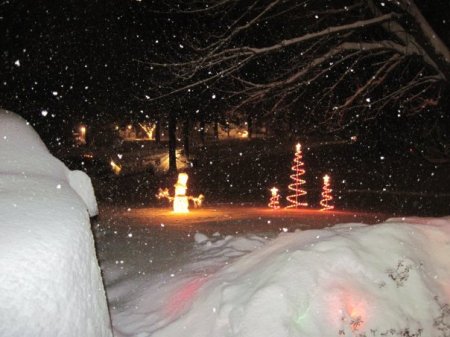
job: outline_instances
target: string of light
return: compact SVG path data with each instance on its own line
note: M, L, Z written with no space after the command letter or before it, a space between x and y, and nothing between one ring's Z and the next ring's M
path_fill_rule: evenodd
M330 205L329 203L333 198L331 194L332 189L329 188L330 184L330 177L326 174L323 178L323 189L321 195L322 195L322 199L320 202L321 207L322 205L321 211L325 211L327 210L334 209L334 206Z
M276 187L272 187L274 188L270 189L271 193L271 196L270 201L268 205L269 208L275 209L279 209L280 207L279 201L280 195L278 194L278 190Z
M285 208L294 208L305 207L309 205L305 202L301 202L301 198L308 193L301 187L307 182L301 178L305 173L304 167L304 163L302 161L302 152L301 145L299 142L296 146L296 150L295 155L291 169L295 173L290 176L294 183L288 184L288 189L295 193L286 197L287 201L291 204Z

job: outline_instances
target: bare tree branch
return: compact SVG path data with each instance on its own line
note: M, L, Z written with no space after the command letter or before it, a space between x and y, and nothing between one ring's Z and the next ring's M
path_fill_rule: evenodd
M216 0L207 9L198 3L183 6L181 13L190 15L197 20L206 20L205 27L211 27L211 32L186 32L197 45L162 61L155 58L148 63L162 76L158 87L153 88L152 100L186 94L187 90L198 88L197 93L222 92L223 113L232 114L244 111L247 115L254 111L265 111L261 115L267 118L284 118L287 125L293 120L300 120L316 124L323 123L332 131L365 120L372 120L390 111L405 110L404 114L419 114L423 111L436 111L444 100L440 93L450 88L450 50L437 36L413 0L388 1L385 5L373 0L349 0L339 6L320 1L268 0ZM220 22L217 26L210 25L215 19Z
M413 0L400 0L399 3L401 7L415 19L422 30L424 34L428 39L428 41L433 47L436 53L440 55L444 58L445 62L450 63L450 50L443 42L435 32L431 26L425 18Z

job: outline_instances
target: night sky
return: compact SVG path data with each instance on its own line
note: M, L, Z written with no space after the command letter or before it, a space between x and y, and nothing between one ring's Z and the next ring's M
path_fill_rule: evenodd
M79 2L23 1L8 5L3 5L4 13L2 34L5 38L2 67L5 74L3 81L2 105L7 108L22 112L29 116L44 110L51 114L74 114L78 116L85 114L110 114L119 115L136 108L135 95L141 94L145 81L142 67L136 60L145 60L148 53L155 52L157 36L154 29L156 20L137 2L112 1L106 2Z
M39 1L27 0L22 1L2 1L0 5L0 26L2 39L1 84L0 106L16 112L29 119L38 130L45 133L45 129L54 128L62 123L70 127L81 121L97 120L101 117L113 120L128 118L143 111L151 110L143 99L150 84L155 82L147 65L141 62L155 55L173 52L184 41L178 32L180 28L190 24L153 11L159 2L131 1ZM450 2L445 0L439 1L422 0L419 4L440 36L450 45Z

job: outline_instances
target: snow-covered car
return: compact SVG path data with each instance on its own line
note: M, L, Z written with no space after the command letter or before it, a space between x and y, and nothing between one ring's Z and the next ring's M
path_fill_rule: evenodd
M71 171L60 161L51 155L38 135L28 123L16 114L0 109L0 322L0 336L17 337L33 336L96 337L107 337L112 336L105 294L90 225L90 217L97 214L97 205L90 179L83 171Z
M111 167L111 161L107 158L97 155L90 151L84 150L86 151L76 151L72 153L65 155L62 159L69 169L74 170L80 170L86 172L90 176L100 178L113 177L114 173Z

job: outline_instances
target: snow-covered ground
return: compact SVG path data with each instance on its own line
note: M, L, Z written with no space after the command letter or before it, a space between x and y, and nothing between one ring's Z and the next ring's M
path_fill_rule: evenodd
M81 171L69 171L64 164L50 154L38 135L26 121L13 113L0 109L0 321L0 336L17 337L55 336L74 337L86 336L93 337L112 336L104 289L95 251L89 216L97 215L97 205L89 177Z
M399 218L372 225L356 223L341 224L321 229L300 230L284 232L275 227L275 233L244 234L198 233L194 223L185 226L168 216L158 227L141 217L139 226L130 219L125 221L122 214L109 214L109 219L101 218L97 226L98 243L107 289L115 336L164 336L228 337L235 336L308 336L312 337L337 336L450 336L450 218ZM228 219L223 222L223 233L230 224ZM137 217L145 212L135 211ZM198 228L209 228L206 223Z
M263 218L268 214L237 212L231 207L229 217L206 210L199 212L206 220L200 225L193 223L185 224L161 213L156 226L144 219L152 209L134 213L142 218L137 222L111 211L96 224L97 245L106 284L115 337L135 336L256 337L392 336L413 337L445 337L450 335L450 218L398 218L371 225L348 223L317 229L311 223L283 224L283 212L273 220L275 230L267 233L235 230L244 226L248 228L268 228L253 226L250 221L271 223ZM81 172L69 170L49 153L39 137L25 121L16 115L2 110L0 114L0 154L3 162L0 168L0 336L111 336L106 300L95 253L89 218L97 213L97 205L89 178ZM345 213L328 213L330 224ZM212 232L209 223L218 219L218 232Z

